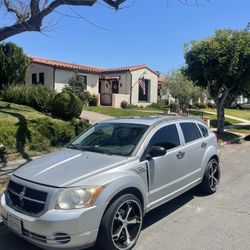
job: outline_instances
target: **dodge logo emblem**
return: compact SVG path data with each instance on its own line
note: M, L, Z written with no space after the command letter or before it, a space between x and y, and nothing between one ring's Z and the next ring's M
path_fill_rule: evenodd
M19 195L19 200L22 201L23 201L25 193L22 191Z

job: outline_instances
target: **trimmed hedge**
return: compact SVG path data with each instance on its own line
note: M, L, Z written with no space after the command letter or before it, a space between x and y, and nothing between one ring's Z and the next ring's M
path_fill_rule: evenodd
M1 91L1 97L3 101L11 102L13 103L31 106L32 107L39 111L44 112L51 112L51 105L53 100L56 95L55 91L45 86L41 85L15 85L13 86L9 86L5 88Z
M79 117L82 111L82 103L79 97L76 96L71 93L64 92L60 92L62 93L57 94L53 100L52 105L52 114L65 120L70 120L75 117Z

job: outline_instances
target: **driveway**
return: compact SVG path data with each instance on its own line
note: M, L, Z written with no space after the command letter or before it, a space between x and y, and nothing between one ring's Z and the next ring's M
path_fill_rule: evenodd
M115 118L112 116L102 114L95 112L83 110L81 114L81 118L83 118L88 119L90 124L92 124L106 120Z
M144 222L144 228L137 244L134 250L150 250L154 249L161 250L183 250L216 250L223 249L233 250L250 249L250 169L249 155L250 149L250 143L246 142L238 145L229 145L222 148L222 156L221 160L222 170L222 179L220 188L217 193L211 196L203 196L196 188L190 191L153 211L146 215ZM1 249L8 250L39 250L8 231L3 224L0 224L0 243ZM100 250L95 247L88 250Z

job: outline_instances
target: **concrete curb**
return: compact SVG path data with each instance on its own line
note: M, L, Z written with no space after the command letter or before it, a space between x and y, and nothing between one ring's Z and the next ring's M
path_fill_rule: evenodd
M223 142L224 143L220 143L220 147L222 147L228 145L237 144L241 144L243 140L244 142L245 140L245 136L240 138L239 138Z

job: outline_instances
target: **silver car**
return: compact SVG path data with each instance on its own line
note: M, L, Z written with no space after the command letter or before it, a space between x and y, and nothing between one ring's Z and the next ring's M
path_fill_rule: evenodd
M247 103L240 103L235 105L235 108L238 109L250 109L250 102L245 102Z
M106 250L126 250L134 247L141 231L144 215L151 210L187 191L198 184L206 194L212 194L217 190L220 180L219 151L215 135L211 132L202 121L189 118L165 117L147 117L145 118L127 118L111 120L96 124L83 133L64 149L58 152L49 154L27 164L13 173L8 184L6 191L1 199L3 221L13 232L34 244L46 249L80 249L92 246L96 243Z

